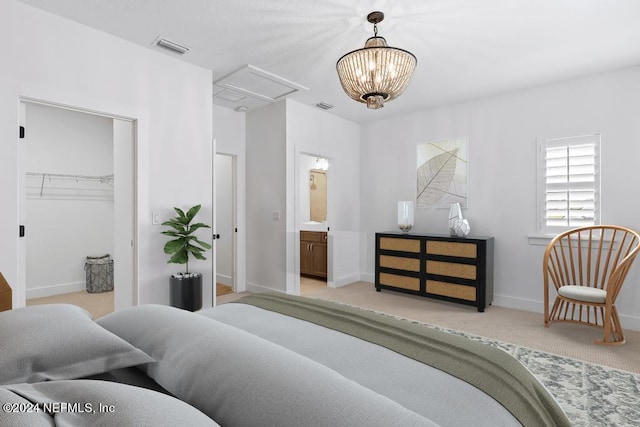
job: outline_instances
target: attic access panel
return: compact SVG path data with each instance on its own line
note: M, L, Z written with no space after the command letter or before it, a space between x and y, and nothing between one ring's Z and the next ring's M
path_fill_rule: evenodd
M214 97L230 92L243 95L270 103L289 96L301 90L309 90L307 88L278 76L260 69L251 65L247 65L242 68L214 82Z

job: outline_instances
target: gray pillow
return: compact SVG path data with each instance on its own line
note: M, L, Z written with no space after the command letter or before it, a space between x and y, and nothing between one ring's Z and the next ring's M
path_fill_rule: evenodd
M30 402L21 413L0 410L0 425L25 426L53 425L54 416L56 425L78 426L82 425L103 426L178 426L210 427L219 425L206 415L189 405L171 396L146 389L123 384L93 380L68 380L64 381L53 381L30 384L18 384L0 387L0 401L8 402L19 409L18 404L26 399ZM38 404L39 412L28 412L29 408L34 409L34 404ZM53 411L49 414L45 414L47 409ZM49 416L51 421L47 423Z
M25 307L0 313L0 341L2 348L0 355L0 384L5 384L79 378L121 368L129 367L155 361L151 357L93 322L89 313L80 307L67 304L50 304Z
M336 372L307 358L247 332L200 315L166 306L144 305L121 310L98 319L97 323L148 353L158 361L141 367L160 385L175 396L199 409L223 425L298 427L307 426L333 426L366 427L395 425L431 427L434 423L393 401L340 375Z

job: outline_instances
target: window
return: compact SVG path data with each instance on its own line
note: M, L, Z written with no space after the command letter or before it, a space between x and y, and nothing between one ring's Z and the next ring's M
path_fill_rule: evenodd
M556 234L572 228L600 224L600 134L540 140L538 150L538 232L544 234Z

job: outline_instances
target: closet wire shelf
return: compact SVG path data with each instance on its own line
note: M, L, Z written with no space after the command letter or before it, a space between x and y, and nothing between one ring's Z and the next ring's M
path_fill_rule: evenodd
M26 196L31 199L42 198L80 200L113 200L113 187L114 175L86 175L64 174L37 172L25 172L26 184Z

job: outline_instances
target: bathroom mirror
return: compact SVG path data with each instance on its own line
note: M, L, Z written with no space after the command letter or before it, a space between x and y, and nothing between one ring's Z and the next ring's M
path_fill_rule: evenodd
M302 230L326 230L327 220L328 166L328 160L319 156L306 154L300 154L300 158L299 178L300 180L298 205L300 214L299 221Z
M312 169L309 172L310 211L310 221L325 222L327 215L327 181L326 170Z

